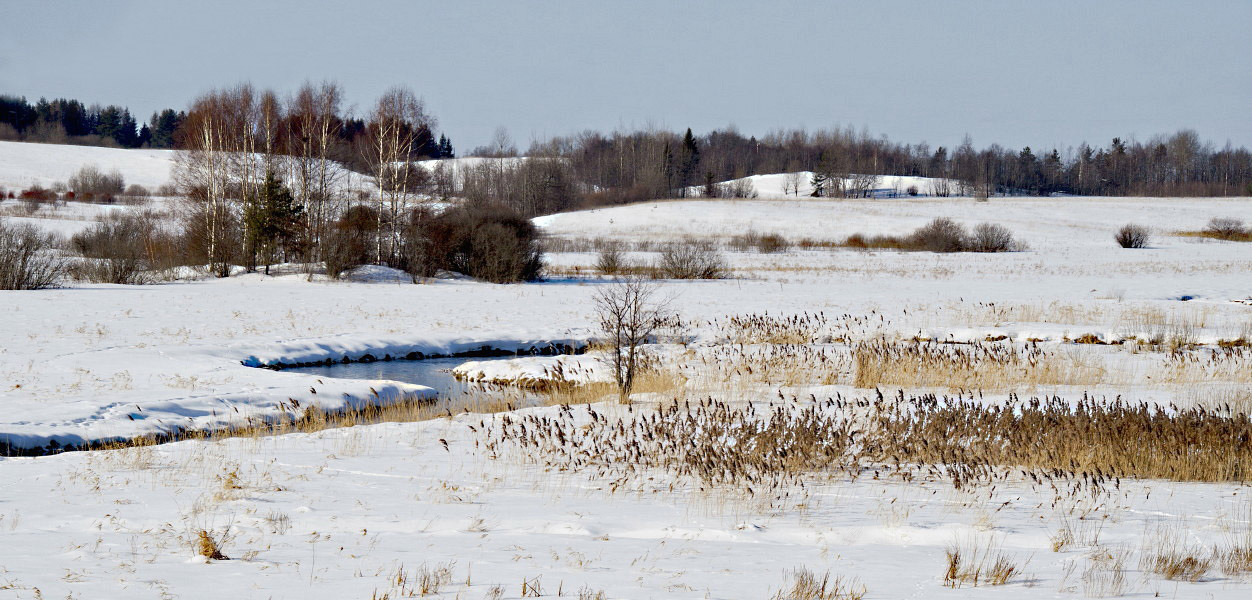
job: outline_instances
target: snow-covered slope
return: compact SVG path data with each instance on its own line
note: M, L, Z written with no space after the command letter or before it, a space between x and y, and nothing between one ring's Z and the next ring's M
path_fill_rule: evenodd
M744 182L750 186L742 188L754 192L759 199L776 199L810 197L814 190L811 170L791 173L762 174L718 183L719 185L729 187L743 187ZM916 196L936 196L936 185L945 186L952 194L956 194L959 188L955 181L913 176L886 175L878 177L869 194L872 198L890 198L910 196L909 192L910 188L916 188ZM694 186L688 189L689 196L697 197L703 195L705 189L701 186Z
M127 184L140 184L152 190L170 182L171 173L175 152L171 150L127 149L0 141L0 186L13 190L20 190L36 184L47 187L59 182L64 183L83 166L93 165L105 172L116 170L121 172Z

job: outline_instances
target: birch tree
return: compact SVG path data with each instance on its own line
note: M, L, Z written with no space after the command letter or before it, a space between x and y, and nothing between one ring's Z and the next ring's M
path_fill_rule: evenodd
M375 179L377 198L377 225L378 237L375 250L375 261L379 264L394 262L401 243L401 216L416 191L413 184L420 168L413 163L414 153L422 135L428 135L434 124L433 120L426 112L424 102L407 87L394 87L385 92L378 100L370 116L366 131L368 159Z

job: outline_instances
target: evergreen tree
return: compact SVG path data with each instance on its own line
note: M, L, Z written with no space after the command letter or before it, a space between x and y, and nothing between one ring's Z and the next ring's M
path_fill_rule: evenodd
M452 145L450 141L446 136L441 134L438 144L440 158L455 158L455 153Z
M141 127L136 141L136 147L147 147L151 144L152 138L152 131L148 124L144 123Z
M258 258L262 260L268 276L270 264L275 263L280 253L285 255L298 249L299 228L303 214L303 207L296 203L290 191L273 172L268 172L258 196L246 204L244 217L245 241L249 259L249 268L254 270Z
M177 113L171 109L166 109L158 113L154 113L150 121L151 137L150 147L155 148L166 149L175 147L175 133L185 118L185 113Z
M687 189L693 184L700 162L700 151L698 143L689 127L684 135L679 172L680 197L686 197Z

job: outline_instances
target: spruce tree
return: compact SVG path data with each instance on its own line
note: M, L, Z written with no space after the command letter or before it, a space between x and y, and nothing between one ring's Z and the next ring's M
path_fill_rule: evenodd
M685 197L687 192L687 188L693 185L700 161L700 152L697 140L694 136L692 131L689 127L684 135L679 175L680 196Z
M285 254L297 249L300 225L304 207L296 203L291 193L283 183L273 172L268 172L258 196L246 204L244 219L247 250L249 257L249 269L255 268L258 257L264 262L265 272L268 276L270 264L274 263L281 252Z

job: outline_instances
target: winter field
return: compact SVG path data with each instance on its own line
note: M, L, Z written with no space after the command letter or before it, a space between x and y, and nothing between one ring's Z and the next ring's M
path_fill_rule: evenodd
M449 276L420 284L382 268L364 269L339 282L289 266L273 275L187 278L139 287L72 283L57 289L0 293L0 442L19 452L191 430L239 427L238 435L0 460L0 598L629 598L1246 597L1252 589L1252 502L1244 482L1252 451L1245 414L1252 409L1252 244L1188 236L1217 216L1252 221L1248 200L1113 198L930 198L818 199L781 193L781 176L760 176L755 199L657 201L536 218L548 238L548 279L538 284L492 285ZM616 246L636 265L655 262L668 243L715 246L727 265L724 279L657 282L670 318L650 348L654 363L627 406L608 389L602 353L489 361L467 358L460 374L491 383L476 397L430 406L413 404L432 390L412 383L342 379L255 367L284 364L582 345L597 338L594 296L615 283L596 271L602 247ZM154 152L0 144L0 186L51 185L89 161L155 188L168 180L169 156ZM838 244L851 235L905 235L937 217L1002 224L1027 248L1002 254L851 249ZM26 213L11 199L0 204L0 214L68 236L108 212L138 208L75 203ZM331 411L389 404L402 408L353 420L302 418L309 408ZM1120 249L1112 234L1126 222L1146 226L1154 236L1145 249ZM735 239L778 234L789 243L770 252ZM277 418L293 420L278 436L247 427ZM165 209L171 200L158 198L141 208ZM520 394L519 381L544 391Z

